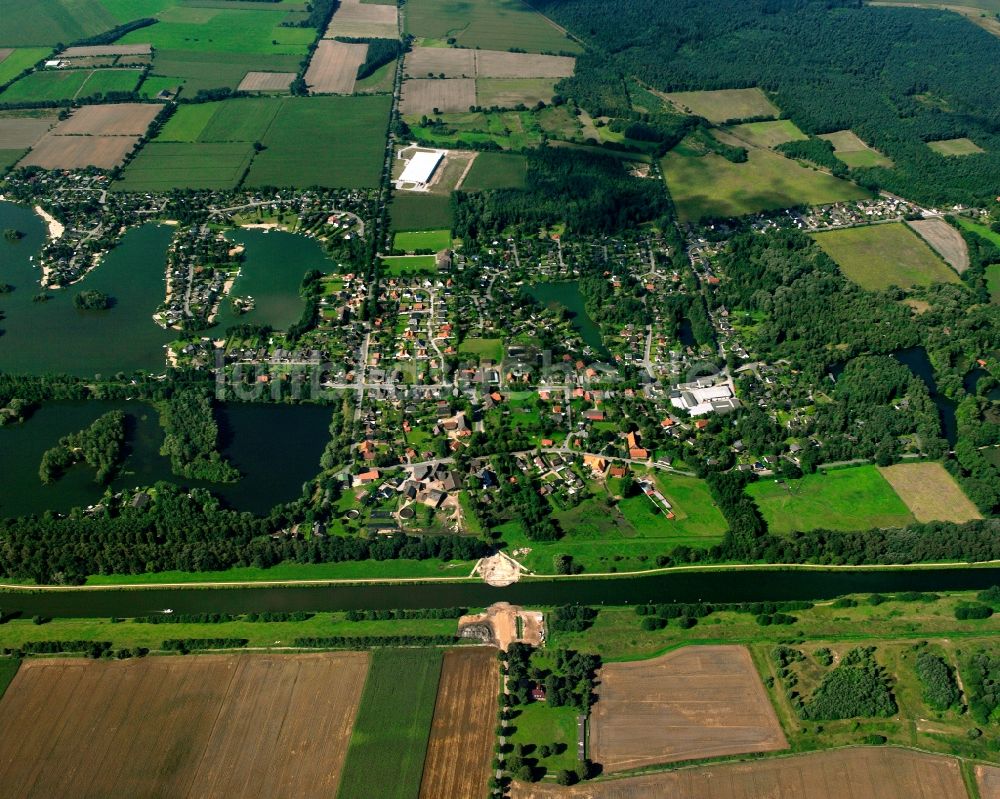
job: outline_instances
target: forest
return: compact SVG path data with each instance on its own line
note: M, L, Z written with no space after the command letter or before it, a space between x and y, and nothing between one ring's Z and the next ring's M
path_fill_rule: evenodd
M87 428L63 437L56 445L43 453L39 468L39 477L43 483L49 484L58 480L68 468L82 461L96 470L95 481L102 484L109 482L113 477L121 459L125 438L125 415L123 411L115 410L102 415Z
M215 420L211 401L202 393L194 390L181 390L164 403L160 403L160 420L165 432L160 454L170 457L174 474L191 479L202 479L217 482L234 482L240 478L238 470L222 458L218 450L218 426Z
M557 90L597 114L619 112L610 100L629 74L662 91L759 87L772 95L780 109L809 135L849 129L893 160L895 167L856 169L853 176L864 185L883 188L921 202L983 204L994 199L1000 179L1000 40L956 14L930 9L872 7L855 0L722 0L709 4L694 0L534 0L533 4L606 56L580 59L576 75L558 85ZM967 157L947 157L930 150L925 142L968 136L987 152Z

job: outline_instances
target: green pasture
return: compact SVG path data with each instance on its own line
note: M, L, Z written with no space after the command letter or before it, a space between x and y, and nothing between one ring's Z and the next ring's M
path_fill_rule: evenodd
M939 154L946 156L961 156L972 155L984 152L985 151L970 139L964 137L953 139L928 142L928 147Z
M0 149L0 174L4 173L22 158L27 151L23 149Z
M527 161L524 155L484 152L478 154L463 182L460 189L468 191L509 188L523 188L526 182L527 172Z
M0 102L8 103L71 100L76 96L90 76L90 70L71 70L63 71L47 70L33 72L12 84L0 96Z
M390 276L405 276L436 271L436 255L417 255L415 256L388 256L382 258L382 274Z
M730 120L747 119L757 117L777 117L780 111L761 90L757 88L675 92L665 95L678 108L717 123L721 123Z
M97 0L11 0L0 5L0 46L11 46L15 47L63 44L109 30L122 22ZM128 18L133 19L143 15L137 14Z
M23 71L33 66L48 55L52 51L47 47L41 48L16 48L4 59L0 63L0 85L4 84L16 77Z
M882 527L903 527L913 524L915 520L907 507L874 466L868 465L816 473L796 480L777 482L769 478L747 486L747 492L756 502L772 533L781 535L797 531L824 529L853 531Z
M251 145L244 143L174 143L154 141L146 145L126 168L122 179L115 183L115 189L126 191L168 191L172 189L230 189L236 186L253 156Z
M194 97L198 91L221 88L235 89L248 71L297 72L302 56L294 55L230 52L203 52L179 50L158 50L154 52L152 75L172 79L172 85L183 84L183 97Z
M450 248L452 243L450 229L438 229L436 230L399 232L394 235L393 244L394 249L410 252L417 250L431 250L438 251Z
M813 238L826 253L837 263L844 275L868 290L883 290L892 285L903 287L929 285L936 282L960 282L957 274L907 226L901 222L844 229L814 234Z
M396 193L390 204L390 226L393 231L425 230L434 228L451 229L453 221L451 201L448 195L440 195L405 193Z
M745 123L726 128L727 132L739 139L754 147L769 148L791 141L800 141L809 138L790 120L784 119L780 120Z

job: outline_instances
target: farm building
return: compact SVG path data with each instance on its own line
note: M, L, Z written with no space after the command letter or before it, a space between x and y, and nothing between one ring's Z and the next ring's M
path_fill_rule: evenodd
M439 164L444 156L444 151L418 151L407 163L397 182L397 188L401 189L405 187L420 190L426 188Z

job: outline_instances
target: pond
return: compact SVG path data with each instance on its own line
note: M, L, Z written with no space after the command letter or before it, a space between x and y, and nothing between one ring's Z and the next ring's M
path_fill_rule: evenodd
M300 319L305 305L299 291L303 276L313 269L326 273L331 271L332 263L317 240L279 230L241 229L227 233L227 238L245 247L244 259L239 276L232 287L231 297L254 297L254 309L243 314L237 314L227 299L221 305L217 325L220 331L237 324L267 325L277 330L285 330Z
M0 295L0 309L5 317L0 323L0 369L12 372L37 374L60 373L84 376L141 370L163 373L165 364L164 347L174 336L154 323L151 315L164 299L165 259L172 232L168 226L150 224L129 230L117 245L87 277L69 288L49 291L49 301L34 302L40 291L40 270L29 258L37 258L45 239L45 224L31 209L0 201L0 229L18 229L26 235L16 242L0 237L0 281L14 286L12 293ZM98 290L114 298L114 307L104 311L80 311L73 306L73 297L81 290Z
M37 473L42 454L64 435L85 428L100 415L117 408L126 412L127 430L126 459L110 487L115 490L151 485L160 480L209 489L231 507L263 515L276 504L297 498L303 483L318 474L320 458L328 436L330 410L319 406L296 406L231 404L217 408L222 452L244 476L235 484L219 484L181 479L172 474L169 459L159 454L163 436L156 409L146 403L127 401L79 401L50 403L37 410L24 424L0 427L0 516L8 517L42 513L47 510L62 512L96 503L103 495L106 488L94 482L94 471L85 465L75 466L53 485L43 485Z
M936 568L901 570L776 570L757 569L674 573L620 578L548 580L525 580L505 588L493 588L483 583L453 583L365 584L328 586L202 588L182 589L171 588L83 590L48 592L0 592L0 605L7 611L21 611L25 616L80 617L126 617L149 614L168 607L179 613L238 613L274 611L453 607L483 607L498 601L547 606L575 603L597 605L624 605L655 602L733 602L775 600L823 600L850 593L979 590L1000 583L1000 568Z
M976 368L966 374L963 380L963 387L968 394L976 395L978 385L981 380L990 376L990 373L981 368ZM1000 401L1000 384L987 391L986 398L991 401Z
M587 313L578 280L536 283L525 287L525 292L539 303L550 308L561 307L566 310L567 316L585 343L603 358L610 358L610 354L603 342L599 327Z

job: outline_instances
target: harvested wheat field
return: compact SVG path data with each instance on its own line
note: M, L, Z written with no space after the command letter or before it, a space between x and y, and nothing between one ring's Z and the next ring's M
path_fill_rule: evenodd
M9 116L0 112L0 150L9 149L23 149L33 145L56 123L56 114L54 111L51 115L43 116Z
M67 48L59 54L60 59L73 59L90 57L119 56L152 55L152 45L147 44L123 44L80 46L73 46Z
M280 92L287 91L290 85L295 78L295 73L248 71L238 86L238 91L255 92ZM322 40L319 46L323 46Z
M437 78L442 75L446 78L476 77L476 50L468 49L423 47L415 46L405 55L404 66L406 77L423 78L432 75Z
M221 655L162 657L126 661L38 660L24 662L0 703L5 732L0 739L0 783L8 796L141 797L327 797L335 795L370 660L365 652L303 655Z
M395 4L384 4L363 3L358 0L343 0L335 12L323 37L329 39L336 37L361 38L378 38L395 39L399 37L398 22L398 11Z
M513 78L559 78L572 76L575 68L575 58L569 57L487 50L476 50L476 77Z
M562 788L552 785L514 783L512 799L683 799L968 799L958 763L954 758L889 748L858 748L785 757L754 762L714 765Z
M476 104L476 81L472 79L447 79L443 80L419 79L410 79L403 83L400 112L404 114L431 114L436 109L442 113L467 111Z
M982 518L977 508L965 495L952 477L941 464L932 462L899 464L878 469L907 506L919 522L938 521L947 521L959 523Z
M951 266L960 274L967 270L970 264L968 248L960 232L940 217L906 222L916 232Z
M140 136L145 134L152 121L163 109L163 105L151 103L123 103L117 104L83 106L72 113L70 117L58 125L53 132L54 135L120 136Z
M498 666L494 650L480 647L450 651L444 655L429 742L424 764L420 795L426 799L442 797L477 797L486 795L491 764L496 703L500 687Z
M19 162L19 166L37 166L47 169L76 169L91 166L106 169L111 169L121 164L139 141L139 136L64 136L56 135L56 129L47 134L36 144L28 155Z
M977 765L975 769L976 778L980 795L980 799L1000 799L1000 767L985 766Z
M680 760L785 749L788 745L747 648L740 646L692 646L649 660L608 664L599 671L599 699L592 712L590 746L593 760L602 764L606 773Z
M319 40L305 76L305 81L313 94L353 94L358 68L365 60L369 44L352 44L331 40Z

